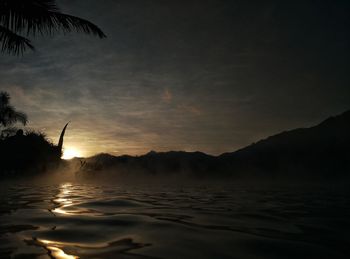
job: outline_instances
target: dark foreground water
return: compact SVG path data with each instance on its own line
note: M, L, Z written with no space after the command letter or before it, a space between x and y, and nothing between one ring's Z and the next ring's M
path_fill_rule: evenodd
M350 258L350 196L337 188L310 190L302 190L298 188L257 188L206 186L192 187L134 188L123 186L105 186L86 184L65 183L51 186L14 184L1 186L0 211L0 258L279 258Z

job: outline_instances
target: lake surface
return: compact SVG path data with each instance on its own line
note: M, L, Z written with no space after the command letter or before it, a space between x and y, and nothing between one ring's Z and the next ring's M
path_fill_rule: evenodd
M2 184L0 192L0 258L280 258L350 258L350 195L335 188L311 190L305 191L298 188L250 188L231 186L163 187L133 187L90 184L65 183L56 185Z

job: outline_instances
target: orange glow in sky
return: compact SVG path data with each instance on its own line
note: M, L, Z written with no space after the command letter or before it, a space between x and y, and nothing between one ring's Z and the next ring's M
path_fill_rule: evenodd
M78 149L70 147L66 147L68 148L64 148L63 152L62 159L71 159L75 157L81 157L81 153Z

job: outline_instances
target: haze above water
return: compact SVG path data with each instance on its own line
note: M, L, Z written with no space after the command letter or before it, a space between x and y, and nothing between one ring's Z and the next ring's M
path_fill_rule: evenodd
M2 183L0 194L0 250L1 258L176 258L349 258L350 202L350 193L333 187L324 188L264 187L235 185L205 184L194 186L143 186L89 184L73 183L57 184L10 184Z

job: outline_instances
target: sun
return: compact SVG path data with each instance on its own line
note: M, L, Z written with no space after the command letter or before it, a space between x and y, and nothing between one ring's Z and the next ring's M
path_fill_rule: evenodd
M67 160L67 159L71 159L75 157L79 157L81 156L79 151L77 149L73 148L65 148L63 152L63 154L61 158Z

